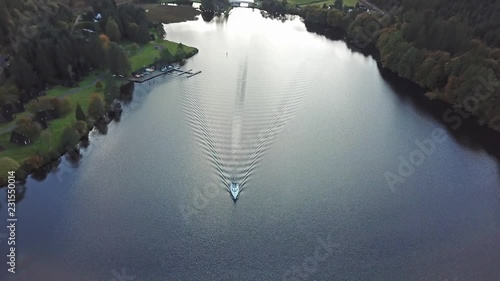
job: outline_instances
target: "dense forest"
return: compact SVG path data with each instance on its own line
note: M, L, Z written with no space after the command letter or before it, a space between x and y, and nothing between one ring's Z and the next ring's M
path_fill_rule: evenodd
M438 98L453 104L456 111L461 110L462 114L472 114L478 117L480 122L500 130L500 16L500 1L485 1L481 3L464 0L405 0L401 2L386 0L372 0L382 11L359 6L351 11L341 8L310 6L296 11L306 22L324 26L344 32L351 44L360 49L373 45L378 52L382 66L396 73L400 76L411 80L428 89L428 97ZM451 116L444 116L446 120Z
M400 4L402 12L402 18L413 25L422 24L426 21L429 22L429 26L436 25L437 21L445 24L460 23L464 26L468 26L473 35L484 41L486 45L500 47L500 2L492 0L485 1L447 0L401 0ZM391 9L394 1L382 0L371 0L370 2L377 5L385 10ZM417 29L416 34L420 33L420 28Z
M147 19L143 11L130 5L123 5L118 8L113 0L98 0L92 1L93 12L89 12L79 19L74 15L64 1L53 0L39 1L34 4L33 0L6 0L0 2L0 55L7 55L11 58L3 73L7 80L0 88L0 106L18 101L25 103L36 96L50 85L59 85L72 86L79 82L93 69L109 69L112 74L128 75L130 70L124 49L117 43L121 40L125 39L133 42L144 43L150 40L149 28L153 26ZM74 28L77 22L87 28Z
M16 170L19 180L67 152L73 153L76 145L88 132L93 126L105 123L103 116L115 110L114 101L121 94L118 82L113 76L130 76L131 66L129 59L132 49L139 50L139 44L148 43L152 38L151 31L160 37L164 35L163 29L148 20L144 10L129 4L117 6L114 0L85 0L86 9L75 14L71 1L63 0L0 0L0 120L2 128L0 151L5 151L10 157L0 157L0 168L3 176L5 171ZM0 185L5 184L6 178L0 175ZM77 7L85 6L79 1ZM85 88L80 82L89 84Z
M201 0L201 7L202 11L207 12L219 12L225 10L229 7L229 1L227 0Z

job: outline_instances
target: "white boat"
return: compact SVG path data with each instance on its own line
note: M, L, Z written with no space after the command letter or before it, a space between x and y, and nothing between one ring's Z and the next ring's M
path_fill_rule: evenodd
M230 186L230 190L233 200L237 200L238 194L239 196L240 188L240 187L238 183L234 182L232 182Z

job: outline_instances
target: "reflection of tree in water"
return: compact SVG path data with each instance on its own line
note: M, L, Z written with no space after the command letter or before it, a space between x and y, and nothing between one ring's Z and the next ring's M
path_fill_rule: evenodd
M88 135L83 138L82 139L80 142L79 146L82 148L86 148L90 145L90 141L88 137Z
M100 118L95 124L95 127L101 134L106 135L108 131L108 124L104 118Z
M202 12L201 15L202 15L202 19L206 22L209 22L214 18L215 14L214 12Z
M15 190L16 192L15 203L17 203L24 199L26 191L26 182L24 181L20 182L17 182L16 185ZM7 193L8 195L8 189L9 188L5 187L5 201L0 201L0 209L4 208L2 202L5 202L6 207L7 206L8 200Z
M32 179L36 180L36 181L40 182L44 181L47 177L48 174L51 170L49 166L51 166L50 164L34 171L31 175Z
M136 85L132 82L130 82L120 87L120 99L123 103L128 104L132 101L133 97L134 89L135 88L134 85Z
M82 156L79 151L79 150L75 148L67 153L66 152L65 158L69 164L71 164L72 167L75 168L79 167L80 163L81 158L82 160Z
M20 184L16 185L16 203L20 202L24 197L27 189L25 183Z
M284 23L285 22L288 20L295 20L298 16L284 13L276 12L272 11L272 8L270 8L267 11L263 9L260 12L262 17L266 19L269 19L278 20Z
M39 182L44 181L47 177L49 173L57 173L61 164L61 158L55 160L50 162L42 167L36 170L35 169L31 175L31 178ZM82 156L77 148L70 150L62 157L67 160L65 163L73 168L77 168L79 166ZM83 141L83 143L88 145L88 141Z

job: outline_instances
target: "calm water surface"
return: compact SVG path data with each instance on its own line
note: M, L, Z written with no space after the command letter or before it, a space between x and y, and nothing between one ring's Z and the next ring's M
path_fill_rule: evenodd
M74 168L66 160L42 182L31 179L26 184L24 198L18 205L18 273L6 275L5 256L7 252L5 238L1 242L1 280L45 281L80 280L364 280L500 280L500 175L498 158L485 143L495 137L478 130L466 134L453 131L439 118L446 108L420 99L421 91L386 81L372 58L352 51L343 43L308 32L300 19L283 22L262 18L258 10L234 9L228 20L186 22L166 26L168 39L197 47L201 51L183 68L203 73L188 79L175 75L163 77L136 87L133 102L125 108L122 122L110 124L108 135L92 134L90 146L82 150L83 158ZM435 128L442 128L447 137L411 176L391 190L384 176L387 170L396 174L401 156L407 159L416 146L414 141L430 138ZM234 204L226 188L233 179L243 184L239 200ZM6 217L6 205L2 204L2 217Z

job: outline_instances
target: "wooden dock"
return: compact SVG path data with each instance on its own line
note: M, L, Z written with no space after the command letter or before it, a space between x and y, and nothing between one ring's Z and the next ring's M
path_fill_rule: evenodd
M188 78L192 77L201 73L202 71L193 72L193 69L187 70L187 71L179 69L175 69L175 71L180 72L177 76L180 76L186 74L186 78Z
M148 75L142 76L144 77L139 77L139 78L131 76L126 78L128 81L136 83L142 83L150 80L162 75L168 75L173 76L173 72L178 72L176 76L186 75L186 79L201 73L201 71L195 72L193 72L193 69L188 70L184 70L180 69L180 66L178 66L173 68L169 69L164 72L160 71L161 70L156 70Z
M136 83L142 83L150 80L162 75L165 75L172 70L164 72L157 70L150 74L142 77L136 78L138 77L127 77L126 80Z
M203 71L199 71L195 73L192 73L186 77L188 78L192 77L201 73Z

